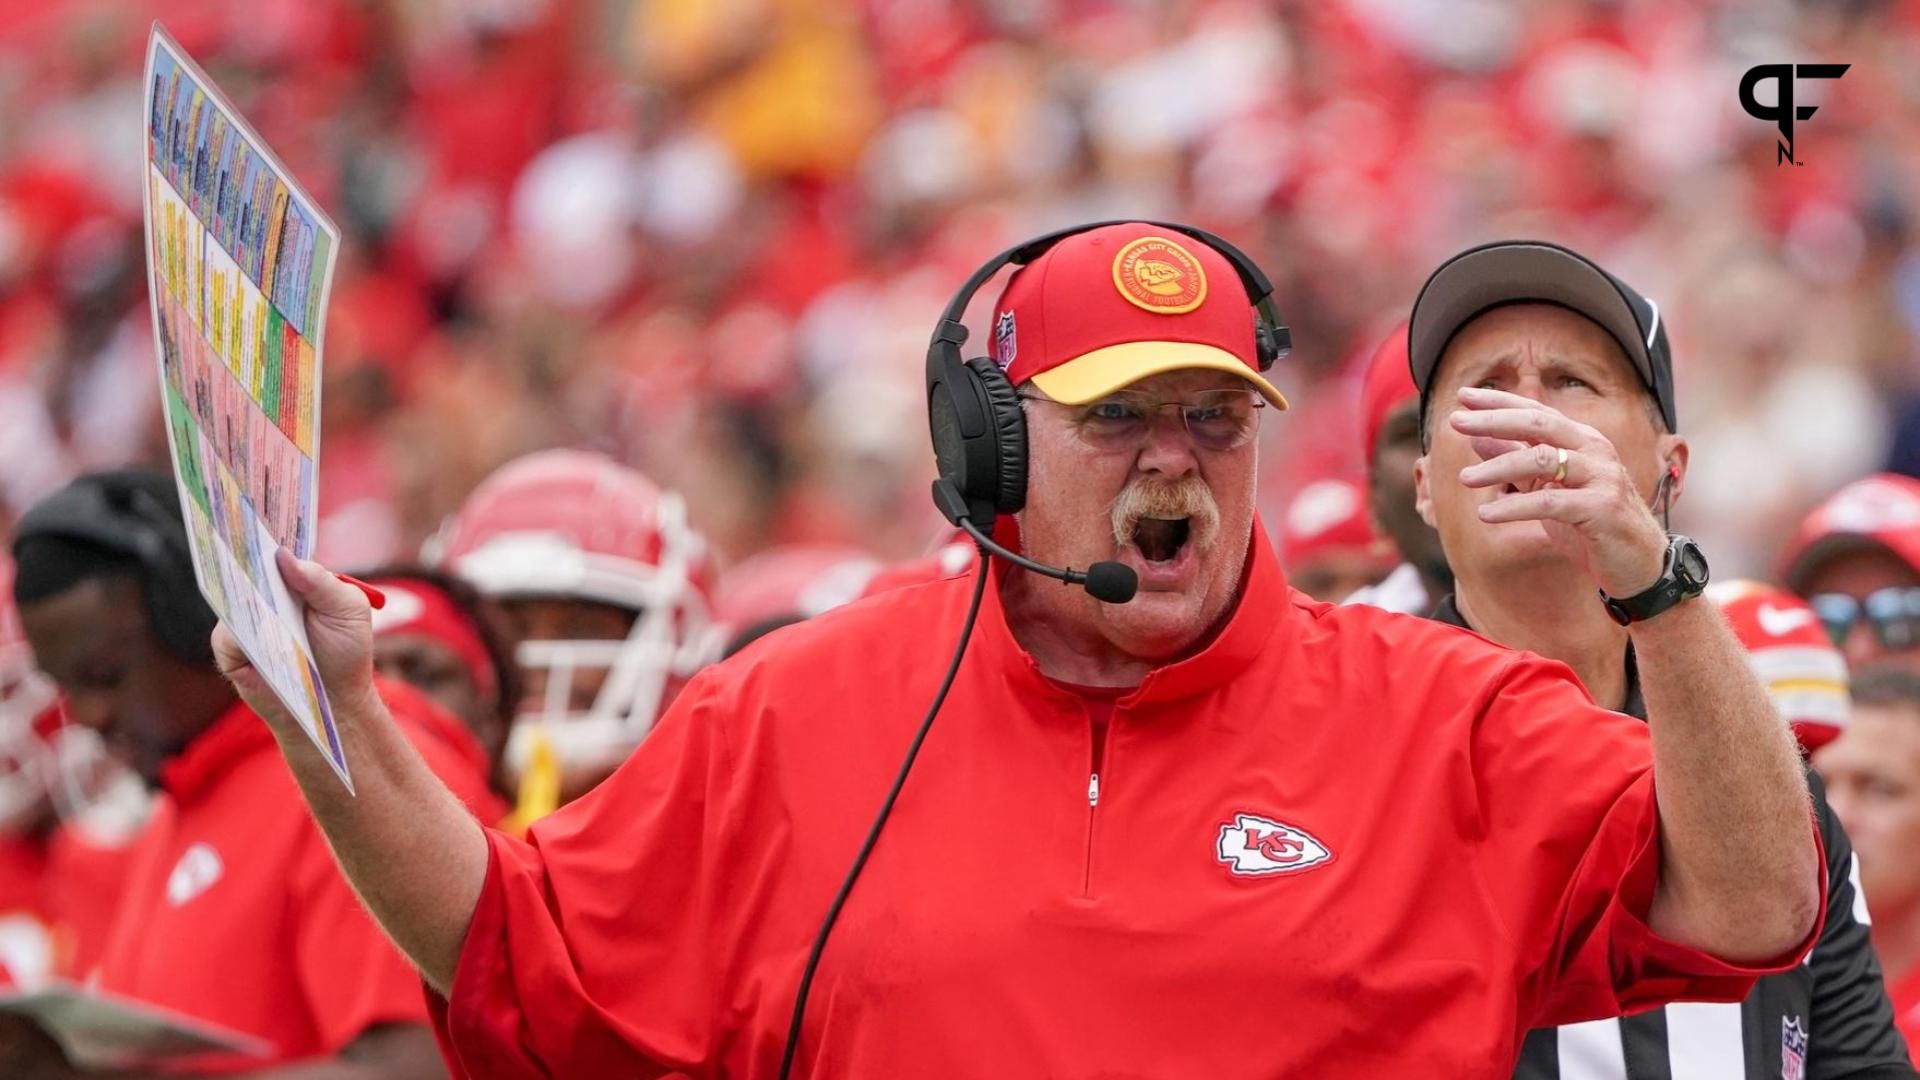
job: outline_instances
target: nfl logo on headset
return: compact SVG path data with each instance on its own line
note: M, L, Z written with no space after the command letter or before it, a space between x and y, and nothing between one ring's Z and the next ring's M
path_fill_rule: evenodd
M1011 310L1000 314L996 322L994 333L994 359L1002 369L1006 369L1014 362L1017 352L1015 315Z
M1782 1047L1782 1080L1805 1080L1805 1059L1807 1044L1807 1033L1797 1017L1783 1018Z

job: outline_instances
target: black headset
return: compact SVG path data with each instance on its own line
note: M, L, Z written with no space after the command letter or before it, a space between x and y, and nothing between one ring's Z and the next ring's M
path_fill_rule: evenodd
M14 545L37 536L60 537L85 542L134 559L141 567L144 604L150 625L167 651L185 662L210 666L214 663L210 638L218 618L199 592L185 528L177 503L171 508L143 484L144 476L127 470L82 476L33 505L15 524Z
M1065 238L1115 224L1144 224L1176 232L1207 245L1231 263L1253 304L1257 366L1263 374L1291 351L1291 334L1274 307L1271 282L1249 256L1219 236L1196 227L1159 221L1114 220L1089 223L1054 231L1009 248L976 270L951 298L931 338L925 363L930 427L940 480L935 483L935 500L954 525L963 517L988 530L995 515L1015 513L1024 507L1027 485L1027 431L1021 401L1003 369L991 357L964 358L962 349L969 335L962 321L977 291L1007 265L1026 266Z

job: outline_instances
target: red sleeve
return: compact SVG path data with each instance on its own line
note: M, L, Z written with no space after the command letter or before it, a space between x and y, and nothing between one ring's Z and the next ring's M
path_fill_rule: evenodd
M1641 721L1597 707L1563 664L1516 656L1481 706L1472 738L1474 774L1488 857L1479 864L1490 893L1503 908L1523 966L1522 1028L1546 1027L1638 1011L1676 1000L1739 1001L1759 976L1792 969L1816 939L1819 920L1803 945L1776 963L1750 967L1733 964L1657 936L1646 924L1659 869L1659 840L1649 728ZM1819 841L1810 811L1808 828Z
M438 1035L456 1074L472 1077L614 1076L643 1078L701 1069L716 1053L716 968L712 928L723 900L716 823L729 812L729 767L707 675L693 680L638 751L597 789L535 825L526 843L491 830L488 876L466 936L448 1001L434 1015Z
M303 849L295 861L290 900L294 913L293 963L312 1023L326 1052L334 1055L376 1024L428 1022L416 970L364 909L335 864L317 828L309 821L302 834Z

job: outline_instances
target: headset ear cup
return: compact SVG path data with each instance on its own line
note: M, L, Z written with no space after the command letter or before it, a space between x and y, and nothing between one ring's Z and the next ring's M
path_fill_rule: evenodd
M967 362L975 373L986 396L994 433L997 486L994 496L995 508L1000 514L1018 513L1025 505L1028 471L1027 438L1025 414L1017 391L998 364L989 358L977 357Z
M1255 322L1256 356L1259 370L1264 373L1272 369L1280 359L1290 354L1292 346L1290 329L1286 326L1261 315L1260 311L1256 309Z
M149 565L146 569L145 599L149 620L160 640L176 658L197 666L211 667L215 661L210 639L218 618L200 594L190 572L184 577L171 570Z
M183 510L170 490L163 498L137 488L120 492L125 511L144 526L131 532L130 540L137 549L145 578L144 599L151 626L167 649L180 659L197 666L212 667L215 661L210 638L219 618L199 590Z
M1270 327L1256 315L1255 323L1256 355L1258 370L1264 373L1272 368L1278 358L1278 347Z

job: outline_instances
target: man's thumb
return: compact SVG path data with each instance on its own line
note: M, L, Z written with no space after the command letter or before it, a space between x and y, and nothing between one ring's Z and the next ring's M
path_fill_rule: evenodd
M349 620L369 618L370 609L367 598L361 591L349 585L317 563L297 558L288 549L282 548L276 552L277 567L290 593L301 601L316 615Z

